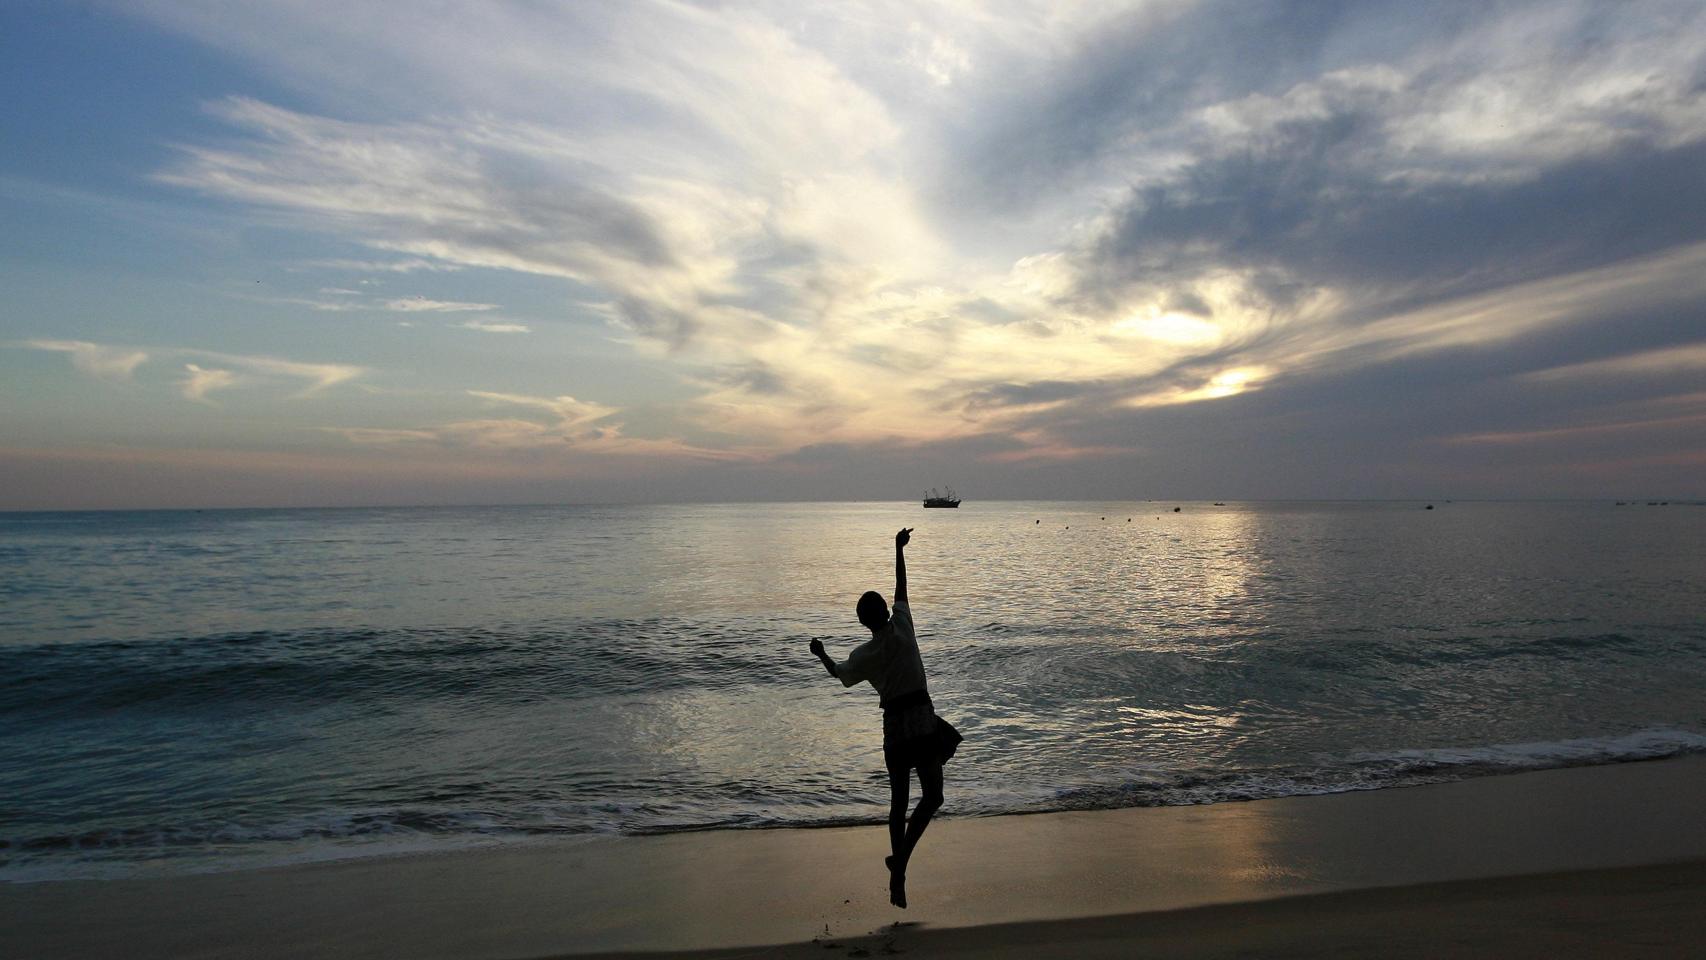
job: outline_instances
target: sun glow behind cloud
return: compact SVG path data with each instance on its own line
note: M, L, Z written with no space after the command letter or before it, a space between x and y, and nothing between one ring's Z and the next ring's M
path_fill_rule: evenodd
M1167 344L1191 347L1201 347L1216 343L1221 337L1221 329L1209 320L1173 312L1162 312L1153 307L1143 312L1110 325L1114 332L1145 338Z

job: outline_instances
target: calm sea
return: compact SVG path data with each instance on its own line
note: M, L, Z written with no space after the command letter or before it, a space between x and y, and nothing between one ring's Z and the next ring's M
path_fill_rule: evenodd
M814 637L841 654L862 638L853 603L864 589L892 590L892 533L916 526L908 561L915 619L937 706L968 738L948 770L948 815L1205 802L1390 787L1562 765L1624 762L1706 749L1706 506L1593 503L1089 503L973 501L954 512L905 503L0 514L0 880L171 873L565 836L878 821L887 809L875 694L830 680L806 650Z

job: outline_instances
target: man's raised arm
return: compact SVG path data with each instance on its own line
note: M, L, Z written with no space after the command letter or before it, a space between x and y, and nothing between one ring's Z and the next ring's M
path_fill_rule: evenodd
M904 554L904 548L909 541L912 528L903 528L895 535L896 555L895 563L896 577L896 583L893 600L896 605L909 602L908 600Z

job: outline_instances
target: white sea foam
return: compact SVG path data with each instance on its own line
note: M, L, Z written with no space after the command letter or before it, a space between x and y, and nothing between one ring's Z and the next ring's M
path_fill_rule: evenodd
M1706 752L1706 735L1674 728L1653 728L1620 735L1541 742L1349 753L1339 757L1322 757L1310 765L1239 771L1196 770L1171 774L1159 771L1140 780L1130 780L1117 785L1091 785L1058 792L1053 799L1060 809L1073 809L1187 805L1328 794L1432 784L1486 776L1566 767L1636 762Z
M1448 769L1458 767L1483 767L1518 770L1656 759L1684 753L1706 752L1706 735L1673 728L1653 728L1616 736L1465 747L1419 749L1349 754L1344 759L1353 764L1374 764L1389 763L1421 769Z

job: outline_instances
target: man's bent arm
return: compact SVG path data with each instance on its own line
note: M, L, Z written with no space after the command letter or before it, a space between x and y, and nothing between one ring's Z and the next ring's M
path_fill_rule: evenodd
M835 662L826 652L821 641L813 640L810 646L812 652L821 662L831 676L840 679Z

